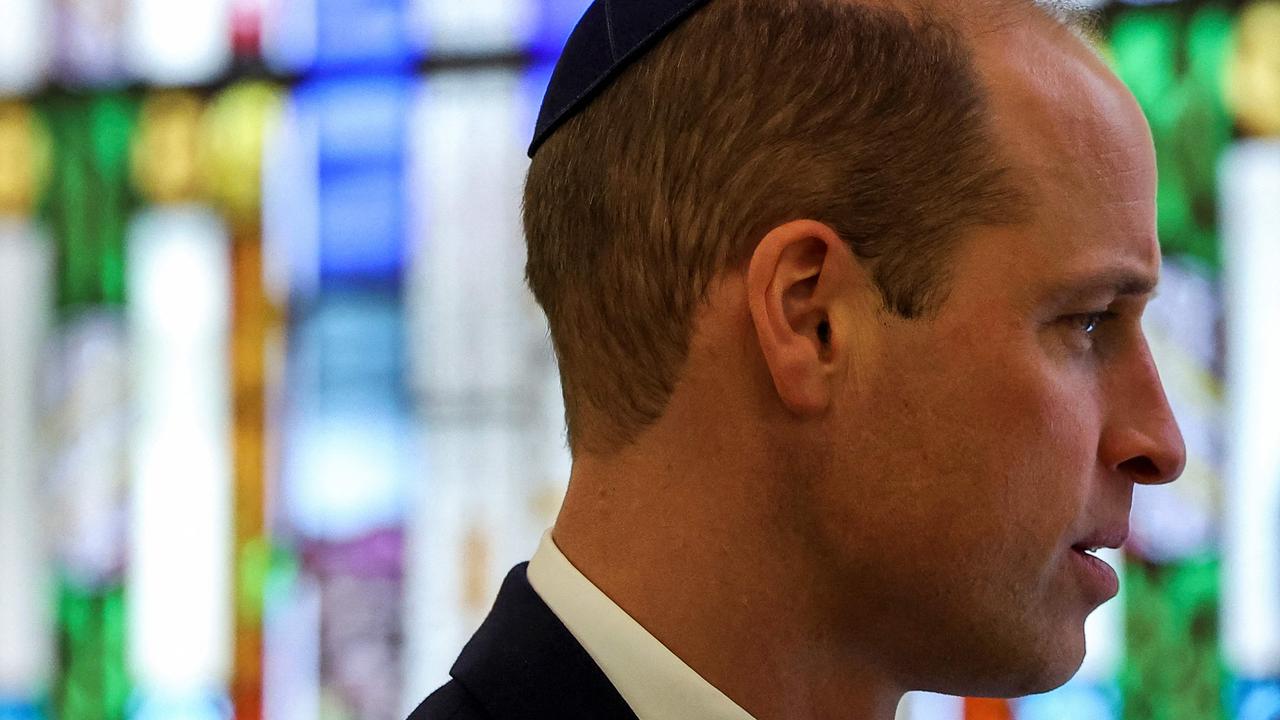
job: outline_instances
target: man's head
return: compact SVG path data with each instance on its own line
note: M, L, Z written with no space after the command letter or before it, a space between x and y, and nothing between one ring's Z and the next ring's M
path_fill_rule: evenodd
M1133 482L1168 482L1182 470L1183 448L1138 323L1161 264L1154 226L1155 167L1149 132L1133 99L1074 32L1028 2L858 2L854 0L712 0L546 140L533 159L525 199L530 285L547 312L560 361L574 457L607 468L611 458L661 455L659 466L723 500L721 513L760 520L748 530L789 562L797 594L842 651L873 659L898 686L968 694L1015 695L1048 690L1074 674L1083 654L1083 618L1101 602L1077 546L1106 544L1103 534L1125 531Z
M1019 220L1027 204L1015 178L1009 177L988 126L985 99L965 41L954 26L922 12L914 19L896 9L832 0L716 1L687 21L547 140L535 154L524 197L530 286L547 312L562 371L571 447L603 451L625 444L662 413L685 358L696 307L713 276L746 260L764 231L789 219L810 218L830 224L874 269L890 308L908 318L927 313L940 301L948 249L964 228Z

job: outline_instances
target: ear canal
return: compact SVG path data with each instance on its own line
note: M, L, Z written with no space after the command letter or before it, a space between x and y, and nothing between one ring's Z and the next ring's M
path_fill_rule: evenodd
M821 344L825 346L829 345L831 340L831 330L829 321L824 319L817 328L818 338Z

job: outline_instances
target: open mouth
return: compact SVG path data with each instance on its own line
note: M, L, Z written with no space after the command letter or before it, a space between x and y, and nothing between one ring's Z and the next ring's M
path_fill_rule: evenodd
M1099 604L1116 595L1119 590L1119 580L1116 570L1095 554L1104 546L1076 545L1071 548L1079 556L1079 560L1073 562L1085 587L1089 588L1089 593L1093 601Z

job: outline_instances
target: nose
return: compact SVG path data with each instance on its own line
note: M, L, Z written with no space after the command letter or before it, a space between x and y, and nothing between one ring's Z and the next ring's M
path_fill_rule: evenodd
M1100 457L1107 467L1139 484L1155 485L1172 482L1182 474L1186 463L1185 443L1169 403L1156 366L1144 341L1139 354L1128 365L1128 371L1119 375L1111 388L1110 416L1101 440Z

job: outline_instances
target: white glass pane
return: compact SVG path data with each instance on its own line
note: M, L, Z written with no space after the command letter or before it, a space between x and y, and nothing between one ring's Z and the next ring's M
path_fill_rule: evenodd
M269 601L264 624L263 720L314 720L321 717L321 674L320 667L321 605L320 590L310 578L302 576L286 590Z
M525 99L518 74L499 72L441 74L425 83L411 126L416 132L410 152L410 197L420 200L412 209L411 266L408 292L414 387L423 396L433 417L474 409L479 404L517 401L540 376L539 358L546 346L544 320L523 282L525 253L520 220L521 189L528 162L525 156Z
M406 652L406 709L443 682L460 649L488 611L502 579L516 563L528 560L560 507L569 473L559 381L543 317L523 281L525 252L519 212L522 186L528 163L524 153L532 111L526 78L514 72L456 72L431 78L423 86L411 125L415 133L410 151L411 253L408 294L412 372L428 457L426 477L416 485L408 524Z
M52 298L50 253L45 241L28 223L0 218L0 697L33 704L47 688L53 658L50 557L41 501L41 445L38 390L45 341L50 326Z
M410 19L415 45L430 55L477 54L488 52L510 52L523 50L535 36L539 19L539 8L535 0L411 0Z
M1217 499L1221 485L1221 390L1215 367L1219 353L1216 328L1220 317L1219 287L1210 279L1210 271L1185 258L1165 258L1158 295L1150 302L1142 323L1170 404L1186 444L1187 462L1185 471L1176 483L1156 486L1139 484L1134 491L1129 550L1158 563L1172 563L1214 551L1217 534Z
M146 211L133 220L129 236L131 375L135 396L128 588L130 603L130 660L142 697L160 708L183 704L197 709L204 706L188 699L223 689L230 672L231 481L228 369L229 248L226 233L214 214L200 207L175 207Z
M124 24L123 0L52 0L56 17L57 37L55 61L57 74L70 84L84 85L117 84L127 79L123 62Z
M1224 563L1222 606L1224 653L1233 672L1257 679L1280 676L1280 324L1280 285L1275 281L1280 270L1280 201L1280 141L1256 141L1231 149L1222 168L1222 226L1225 300L1228 323L1226 457L1226 487L1223 526Z
M0 5L0 93L19 94L36 89L49 73L52 56L53 42L50 5L43 0L4 0Z
M160 84L190 84L206 82L221 74L229 64L231 56L230 0L129 0L126 30L127 34L126 57L130 75Z
M63 323L58 338L57 365L49 374L52 417L56 418L57 447L50 459L49 487L54 506L51 531L61 569L76 586L95 587L118 580L126 559L127 427L127 352L124 323L118 315L108 310L83 311Z
M531 511L536 501L526 480L525 447L528 439L517 429L497 422L480 425L434 425L427 430L427 473L415 490L407 548L406 619L406 686L410 701L419 700L446 680L448 668L489 610L502 580L514 565L530 558L545 527L537 513Z
M1090 614L1085 623L1086 643L1086 653L1081 667L1076 676L1076 680L1088 683L1103 684L1116 680L1124 654L1124 614L1125 598L1123 587L1119 595L1107 602ZM1120 577L1124 576L1125 557L1123 551L1103 548L1097 552L1097 556L1113 568Z
M911 692L904 697L898 708L897 720L963 720L964 714L963 699L951 696L924 692Z

